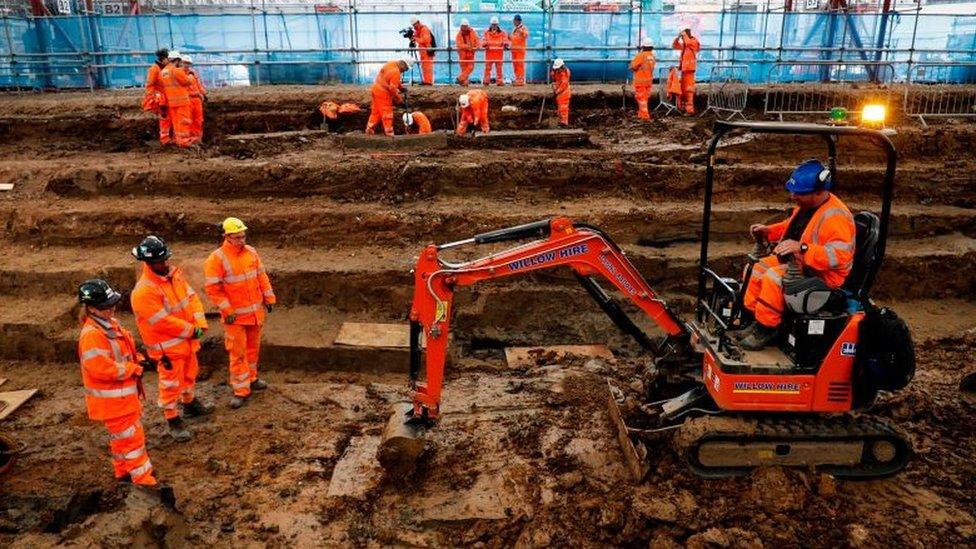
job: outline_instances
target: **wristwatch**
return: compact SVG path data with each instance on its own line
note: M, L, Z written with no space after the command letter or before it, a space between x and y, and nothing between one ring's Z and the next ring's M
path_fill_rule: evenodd
M806 253L809 247L806 243L801 243L800 250L801 253Z

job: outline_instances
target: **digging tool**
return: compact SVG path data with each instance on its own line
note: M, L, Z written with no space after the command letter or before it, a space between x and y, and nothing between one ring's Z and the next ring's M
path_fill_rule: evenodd
M467 239L425 247L414 265L414 293L410 313L410 382L413 404L400 406L388 425L383 460L401 471L424 452L416 438L438 423L456 291L479 283L556 268L568 267L612 322L654 358L642 377L640 396L623 398L627 406L612 412L630 469L636 478L647 472L645 444L656 443L666 435L693 472L707 478L742 475L761 465L812 467L841 478L868 479L892 475L903 469L912 455L908 439L886 420L866 414L847 414L871 403L878 391L899 391L909 383L915 370L914 349L907 326L889 309L876 308L869 293L883 260L894 190L896 151L887 133L880 130L810 124L715 121L705 169L705 196L696 314L689 322L682 319L657 295L621 248L603 230L561 216L479 234ZM838 137L878 145L886 154L881 215L862 211L852 217L856 232L851 273L837 290L814 278L802 278L794 285L784 279L784 330L788 337L760 351L745 351L731 329L750 316L741 305L745 284L717 273L715 263L709 264L709 223L715 176L713 159L721 139L732 131L822 137L833 160ZM611 284L665 334L663 338L653 337L632 320L600 283ZM464 262L439 258L446 249L519 241L512 247ZM855 360L884 367L855 369ZM618 400L611 387L608 405L616 408Z
M624 83L622 85L622 104L621 109L622 111L626 111L626 99L627 91L626 93L628 82L629 84L629 79L626 79Z
M545 110L546 101L548 97L544 95L538 119L537 124L541 126L542 121ZM551 85L551 94L553 98L553 104L555 104L556 96L555 91L555 87Z

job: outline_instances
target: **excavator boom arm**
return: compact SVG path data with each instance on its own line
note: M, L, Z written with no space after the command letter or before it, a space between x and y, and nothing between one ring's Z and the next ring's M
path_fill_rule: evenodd
M414 388L414 417L435 420L438 414L448 342L454 292L456 288L475 284L485 280L508 277L566 265L582 280L598 275L608 280L654 321L670 338L679 338L687 333L686 327L656 295L619 247L599 229L575 224L565 216L483 234L471 239L441 246L431 245L424 249L416 264L414 297L410 313L411 327L411 381ZM438 252L443 249L466 244L478 244L530 238L538 235L544 238L466 263L452 264L440 259ZM419 382L421 357L420 342L421 333L426 341L426 383Z

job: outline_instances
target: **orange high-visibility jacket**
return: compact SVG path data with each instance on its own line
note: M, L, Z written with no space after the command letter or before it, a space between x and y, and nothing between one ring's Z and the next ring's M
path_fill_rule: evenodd
M189 95L193 85L192 81L187 75L185 70L171 64L160 70L160 78L163 84L168 107L177 107L189 105Z
M219 309L223 319L232 314L237 315L233 323L245 325L263 324L265 317L264 304L275 304L276 298L258 253L252 246L246 245L242 250L226 241L222 246L210 254L204 265L205 281L205 291L209 299Z
M469 90L468 94L469 98L469 106L467 109L463 109L462 115L469 114L473 124L480 125L483 121L479 119L478 113L487 112L488 98L487 92L479 89Z
M514 27L510 35L510 48L513 50L526 50L527 40L529 36L529 31L525 25L520 25L515 27Z
M683 33L681 37L674 40L672 44L673 49L681 51L679 67L681 71L695 71L697 64L697 54L700 50L700 43L698 39L692 36L690 37Z
M475 50L476 50L481 46L478 34L473 28L469 28L467 35L460 29L456 35L456 45L460 59L473 59Z
M414 40L419 50L420 49L428 49L432 47L433 39L430 29L425 25L419 22L414 25Z
M186 281L180 269L172 267L169 274L165 277L155 274L147 265L143 265L142 274L131 295L132 308L136 318L138 330L150 356L156 360L165 354L176 356L186 355L199 349L200 342L192 338L195 328L208 328L204 314L204 310L199 297Z
M483 46L486 51L486 58L501 58L506 44L508 44L508 36L506 32L500 29L496 32L489 28L484 32L483 39Z
M393 60L384 64L375 78L372 90L374 93L378 91L386 93L394 103L399 104L402 100L400 93L402 85L402 79L399 67L399 61Z
M565 66L558 70L551 70L550 75L555 96L558 99L561 94L569 91L570 87L570 71L568 67Z
M841 286L852 268L855 250L856 227L850 209L835 195L830 193L829 198L819 207L808 223L799 242L807 244L808 250L801 255L803 266L811 270L831 288L836 288ZM769 226L768 238L772 243L782 239L790 223L800 208L795 206L788 219Z
M432 132L432 126L427 116L422 111L414 111L411 115L417 128L416 134L428 134ZM412 133L412 130L408 128L408 133Z
M631 61L629 67L634 74L633 79L633 84L638 86L643 85L650 86L653 82L654 71L656 63L656 58L652 50L646 51L639 51Z
M138 384L143 369L137 362L140 358L135 349L135 343L130 332L121 327L116 319L109 321L88 316L85 321L79 337L78 350L85 392L86 406L89 418L96 420L106 420L141 412Z
M186 69L186 74L191 81L190 92L190 96L202 98L207 93L201 79L197 73L191 69Z
M145 88L145 92L142 106L144 110L157 112L159 107L166 106L165 93L165 89L160 75L162 68L158 62L149 67L147 74Z
M670 67L666 84L666 92L670 95L679 95L682 93L680 80L678 74L678 69L675 67Z
M358 104L352 103L344 103L340 105L332 101L327 100L321 103L318 110L328 119L334 120L337 119L339 114L356 113L363 111Z

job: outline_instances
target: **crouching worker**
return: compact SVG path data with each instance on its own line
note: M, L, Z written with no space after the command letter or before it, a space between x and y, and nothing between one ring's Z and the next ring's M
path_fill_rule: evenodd
M460 95L458 101L458 125L456 129L457 135L465 135L469 126L476 126L484 133L489 133L488 106L488 97L486 92L482 90L472 90L467 93Z
M783 288L783 280L790 261L798 261L805 275L821 279L829 288L837 289L843 284L853 265L856 230L853 217L847 206L829 190L832 186L831 171L817 160L808 160L797 167L785 185L795 205L788 219L772 225L755 224L749 229L754 237L777 243L772 254L763 258L754 265L744 297L744 307L755 314L755 322L741 334L741 346L747 350L759 350L772 343L779 335L782 316L786 306Z
M324 101L319 105L319 110L323 116L323 121L322 128L327 130L333 133L337 132L340 126L340 118L344 115L358 113L362 111L358 104L354 103L345 103L339 104L332 101Z
M117 481L155 487L157 483L146 448L144 430L141 422L142 404L145 395L141 379L144 367L153 364L136 351L135 342L130 332L121 326L115 316L115 307L123 296L101 279L90 279L81 284L78 290L78 298L84 309L84 323L80 334L78 348L87 412L90 419L103 422L107 430L115 475Z
M415 111L411 113L404 113L402 118L405 128L406 134L428 134L432 132L432 127L430 122L426 115L420 111Z

